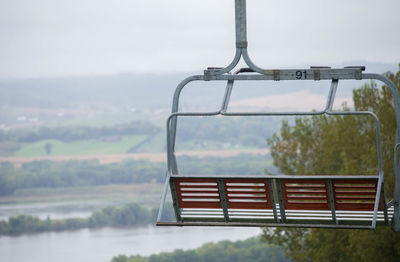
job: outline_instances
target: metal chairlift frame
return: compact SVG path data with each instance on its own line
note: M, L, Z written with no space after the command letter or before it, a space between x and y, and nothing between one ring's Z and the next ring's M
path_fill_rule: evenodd
M236 53L232 62L224 68L207 68L202 75L194 75L183 80L177 87L173 97L172 112L168 118L166 126L167 136L167 160L168 168L156 225L161 226L213 226L298 227L345 228L374 229L378 223L390 225L394 231L400 231L400 172L398 160L398 153L400 145L400 101L398 91L394 83L386 77L379 74L363 73L366 67L358 66L333 69L326 67L312 67L308 69L297 69L269 70L260 68L251 61L247 49L246 14L246 0L235 0ZM377 155L379 176L289 176L281 175L277 176L265 175L252 176L224 175L180 175L178 169L175 153L175 146L177 123L178 117L191 116L218 116L301 116L324 115L366 115L374 118L376 125ZM325 108L321 111L303 112L227 112L234 81L252 81L267 80L275 81L292 80L300 81L305 80L331 80L331 85ZM373 112L365 111L350 111L342 112L332 111L332 109L339 80L367 80L378 80L388 86L393 95L396 124L396 129L394 155L394 167L395 179L394 198L386 204L384 199L383 186L384 181L382 161L380 130L380 123L378 118ZM269 192L270 204L270 219L263 220L250 218L238 219L232 219L228 211L227 200L228 196L225 191L229 181L233 182L248 181L255 185L259 181L265 181L265 190ZM221 207L222 217L216 218L212 216L205 219L199 218L183 219L182 214L181 201L177 194L177 181L186 181L203 182L215 181ZM376 181L373 210L368 213L369 218L364 221L358 221L359 216L355 221L351 221L352 211L342 211L342 215L351 219L344 222L336 219L337 213L334 201L336 194L335 183L342 181ZM193 81L227 81L227 83L220 110L213 112L179 112L179 100L182 89ZM322 210L316 209L304 210L298 214L294 211L290 214L299 215L302 219L289 221L286 217L284 200L288 197L282 193L282 184L286 182L296 183L311 183L318 181L326 186L326 199L329 203L329 208ZM170 187L177 222L163 222L161 219L168 189ZM230 73L236 66L242 57L248 68L243 68L232 74ZM319 219L313 220L312 213L330 217L328 220ZM274 190L274 184L278 191ZM361 212L361 218L365 214Z

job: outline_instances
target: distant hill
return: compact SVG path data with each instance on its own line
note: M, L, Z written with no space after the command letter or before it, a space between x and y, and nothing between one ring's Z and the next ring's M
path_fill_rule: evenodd
M178 83L191 74L124 74L108 76L71 77L57 78L17 79L0 80L0 104L16 107L65 108L75 107L79 105L91 106L92 105L103 105L134 106L140 108L152 108L169 107L171 103L173 92ZM195 104L214 103L220 100L217 93L222 94L224 83L220 83L216 89L214 84L208 82L206 85L212 85L207 89L200 89L192 91L185 91L193 96L187 104ZM357 62L353 62L348 65L358 64L367 65L367 72L373 72L382 73L389 70L396 70L398 65L392 64ZM233 95L243 98L250 98L259 95L258 90L254 90L238 88ZM302 82L295 85L285 82L286 86L292 86L284 92L289 92L296 91L302 87ZM283 90L272 90L268 93L276 93Z

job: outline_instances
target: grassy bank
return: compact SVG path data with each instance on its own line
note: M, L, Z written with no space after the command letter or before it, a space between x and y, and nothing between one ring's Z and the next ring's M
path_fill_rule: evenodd
M49 217L46 219L40 219L36 217L28 215L20 215L8 218L8 221L0 221L0 235L16 235L30 233L36 233L52 231L75 230L84 228L116 227L146 225L145 224L155 223L157 214L158 208L147 208L135 203L131 203L120 207L109 206L97 211L93 212L91 216L87 218L52 219ZM171 210L170 212L164 212L164 219L169 220L173 219L173 214Z

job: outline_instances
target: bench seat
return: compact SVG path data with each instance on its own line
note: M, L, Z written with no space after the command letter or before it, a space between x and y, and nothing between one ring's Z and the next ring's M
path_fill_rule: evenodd
M370 225L374 220L375 202L378 201L375 219L375 223L382 224L388 224L388 215L393 215L393 208L387 209L382 186L378 186L380 181L378 176L273 176L261 175L257 176L213 175L171 175L170 180L170 185L176 217L179 223L192 222L196 223L207 222L238 223L242 222L276 224L284 225L291 224L302 224L306 225L321 224L344 225Z

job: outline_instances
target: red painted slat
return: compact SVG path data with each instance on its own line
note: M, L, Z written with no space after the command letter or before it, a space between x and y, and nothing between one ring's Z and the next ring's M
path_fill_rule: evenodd
M182 208L204 208L211 209L215 208L222 209L222 207L221 202L198 202L194 201L194 202L187 201L185 202L179 201L179 207Z
M373 211L378 181L378 178L375 179L367 179L363 180L357 179L334 179L333 183L335 202L335 210L360 211ZM368 192L356 191L360 189L368 189ZM379 206L379 210L382 210L382 206L380 202ZM342 190L344 189L349 191ZM353 192L355 193L348 193Z
M188 199L218 199L219 201L219 195L217 196L202 195L202 196L182 195L181 193L180 198L185 199L185 198Z
M322 189L326 187L323 185L303 185L295 183L297 184L295 185L286 185L286 188L295 189L293 188L300 189L298 188L303 189L309 189L313 188L318 189Z
M229 184L228 189L235 189L233 190L242 189L263 189L265 188L265 184L264 186L255 186L257 185L251 186L241 186L237 185L233 186L234 185L230 185Z
M285 209L290 210L330 210L329 193L328 189L327 180L303 179L281 179L280 182L282 189L282 195L284 203ZM309 189L323 189L323 192L312 192L315 195L319 195L323 194L323 197L316 197L304 196L306 197L297 196L293 197L292 195L296 194L300 195L304 192L299 191L293 192L294 188L298 189L302 189L306 192L311 192ZM316 202L311 202L314 200ZM324 203L319 203L322 201Z
M337 195L336 198L336 200L357 200L361 201L370 199L371 200L375 200L375 196L370 196L366 197L362 196L356 196L352 197L348 196L343 196Z
M325 194L326 191L324 190L313 191L309 190L305 191L299 190L291 190L287 189L286 192L289 194Z
M375 195L376 193L376 191L341 191L335 190L336 194L345 195Z
M221 199L220 201L219 196L215 197L215 196L209 197L211 196L189 196L181 195L190 192L197 193L195 194L203 193L207 194L212 192L213 194L218 193L219 194L218 184L216 179L187 178L175 178L174 181L176 192L177 192L178 204L180 208L222 208ZM218 199L218 201L183 201L183 199L206 199L204 200ZM195 187L200 190L197 190L192 191L184 189L191 189ZM182 183L189 183L194 185L182 185ZM202 185L205 183L209 183L214 185ZM200 189L205 189L201 191ZM212 188L213 190L209 190Z
M227 203L228 209L272 209L272 202L270 198L270 194L269 185L268 179L260 178L251 178L247 179L224 179L224 186L226 194ZM254 189L255 191L241 191L229 190L232 189ZM254 195L252 196L235 196L235 194L239 194ZM239 184L246 184L253 183L257 185L241 185ZM262 188L265 191L256 191ZM258 200L266 200L266 202L262 201L255 201ZM243 201L238 202L237 200L241 200ZM262 186L258 184L265 184ZM264 195L262 196L256 196L258 195ZM230 200L235 200L237 201L232 201Z
M325 195L325 197L309 197L298 196L294 197L287 197L288 200L325 200L327 199Z
M218 188L218 186L217 185L213 186L215 185L179 185L180 188L184 188L188 189L195 188L213 189Z
M229 199L267 199L266 196L229 196Z
M181 187L181 192L185 194L196 194L200 193L209 194L218 194L218 190L182 190L182 189Z

